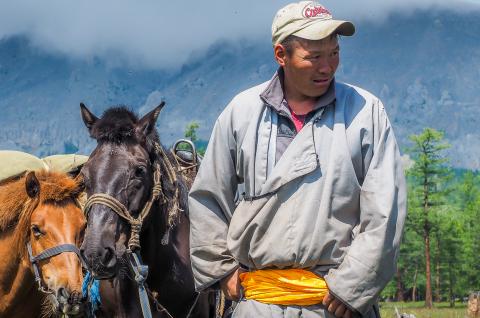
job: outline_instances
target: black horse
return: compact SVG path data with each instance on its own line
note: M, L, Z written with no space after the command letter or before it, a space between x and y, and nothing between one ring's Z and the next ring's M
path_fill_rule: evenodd
M100 200L87 203L88 221L81 252L94 278L101 280L100 288L102 305L99 312L108 317L142 317L137 284L134 279L128 260L132 255L131 250L140 252L144 264L148 265L149 271L146 283L153 315L159 317L213 317L212 295L195 293L189 253L189 226L187 197L188 189L171 154L161 145L155 126L159 114L164 104L164 102L140 119L124 107L110 108L98 119L84 104L80 104L82 117L91 137L97 141L97 145L82 170L88 197L102 196ZM121 216L118 211L102 201L106 196L109 202L117 201L127 215ZM127 221L143 215L145 217L139 226ZM139 241L134 238L133 227L140 233Z

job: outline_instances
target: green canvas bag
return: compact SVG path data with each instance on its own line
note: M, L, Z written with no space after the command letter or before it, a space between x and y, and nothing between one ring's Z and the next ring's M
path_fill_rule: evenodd
M27 171L45 170L56 171L67 173L75 171L81 167L88 159L88 156L72 154L53 155L41 159L35 156L24 152L7 150L0 150L0 181L1 181L14 176L19 175Z

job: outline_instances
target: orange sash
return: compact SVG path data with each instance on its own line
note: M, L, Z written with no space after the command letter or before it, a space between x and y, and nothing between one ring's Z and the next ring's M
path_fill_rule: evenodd
M282 270L272 269L241 273L240 278L246 298L268 304L305 306L317 304L321 302L328 291L327 285L324 279L307 270L299 269L284 269Z

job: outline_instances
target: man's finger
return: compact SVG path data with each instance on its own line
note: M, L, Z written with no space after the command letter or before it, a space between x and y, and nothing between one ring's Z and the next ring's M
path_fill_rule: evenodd
M334 314L337 308L341 303L338 299L334 299L330 304L328 307L328 311L333 314Z
M322 301L323 306L328 307L333 300L334 299L327 291L327 293L324 297Z
M352 318L353 314L351 310L350 309L346 309L345 314L344 312L343 318Z
M339 305L335 311L335 313L334 313L336 317L341 318L342 318L345 312L346 308L346 307L343 303Z

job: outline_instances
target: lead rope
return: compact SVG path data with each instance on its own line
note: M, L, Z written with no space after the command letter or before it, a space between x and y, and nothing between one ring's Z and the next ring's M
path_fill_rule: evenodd
M178 213L183 212L179 205L180 200L179 195L179 188L177 180L177 176L176 171L171 162L167 154L163 148L157 143L155 143L154 146L157 153L161 156L163 160L160 160L160 163L163 167L166 172L170 182L174 186L175 190L174 195L172 199L173 205L169 210L168 218L167 222L168 224L167 229L162 239L162 245L168 245L169 240L170 230L175 224Z
M142 264L140 260L140 256L135 252L129 252L130 256L129 261L135 276L134 278L137 283L138 289L139 298L143 316L145 318L152 318L152 312L151 314L150 304L146 287L145 283L148 275L148 266Z

